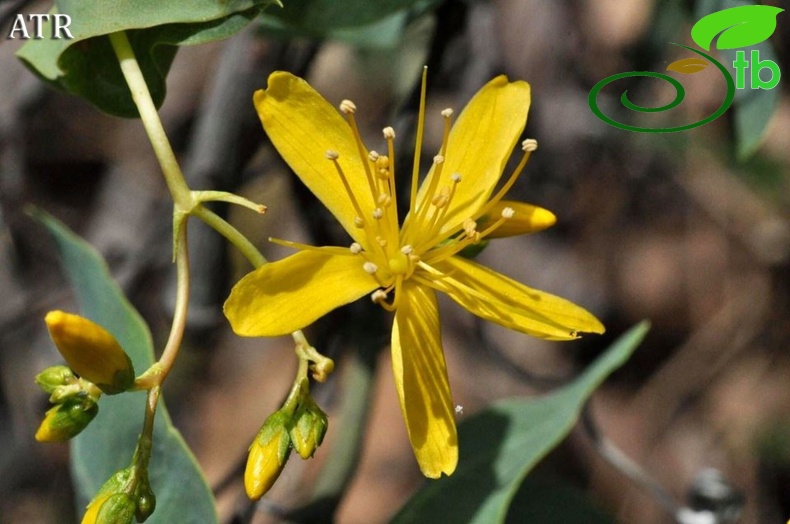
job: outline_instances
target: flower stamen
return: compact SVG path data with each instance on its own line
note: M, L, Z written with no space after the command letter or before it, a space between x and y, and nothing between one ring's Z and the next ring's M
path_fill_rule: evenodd
M513 185L520 175L527 163L533 151L537 150L538 144L537 140L533 139L526 139L521 143L523 154L521 160L505 184L499 190L473 217L476 219L484 215L497 203L501 200Z
M424 131L425 114L427 81L427 66L424 66L421 82L420 103L418 115L418 121L416 135L414 158L412 177L410 192L410 209L416 209L418 184L419 178L419 171L421 151Z
M370 165L366 153L367 150L362 140L354 115L356 111L356 105L351 101L346 99L341 102L339 107L341 112L345 114L355 140L360 158L364 166L367 180L375 201L376 191Z

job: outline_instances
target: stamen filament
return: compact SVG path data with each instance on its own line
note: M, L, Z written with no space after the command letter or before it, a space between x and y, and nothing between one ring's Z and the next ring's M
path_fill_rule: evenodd
M327 151L326 156L335 166L342 183L359 218L361 218L363 228L364 228L366 235L369 239L375 238L370 225L370 220L364 218L365 216L355 196L352 191L349 183L338 161L339 156L337 152L333 151ZM386 255L384 251L381 252Z
M354 115L356 107L350 100L343 100L340 105L341 110L346 116L352 131L363 166L364 165L366 176L371 192L375 201L377 194L366 148L362 140Z
M414 156L414 160L410 193L410 209L416 209L417 192L419 179L419 168L424 129L427 83L427 66L424 65L421 83L420 108L419 106L417 132Z
M537 146L537 142L533 139L527 139L522 142L522 147L524 153L519 163L505 184L500 189L478 212L473 215L472 219L477 219L485 214L497 203L501 200L517 180L527 163L531 155L532 151L536 150Z
M348 256L353 256L353 253L347 248L343 248L335 246L324 246L320 247L272 237L269 237L268 240L275 244L299 250L319 251L325 253L329 253Z
M389 169L390 175L387 180L388 188L388 193L391 197L390 210L388 210L388 218L391 229L390 234L393 240L397 239L399 234L399 222L397 198L397 191L395 183L395 162L394 137L387 139L387 143L389 162L390 162Z

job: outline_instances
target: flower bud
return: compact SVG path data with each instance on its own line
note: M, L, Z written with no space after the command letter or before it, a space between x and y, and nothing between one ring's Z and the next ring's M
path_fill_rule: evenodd
M40 372L35 378L35 382L39 385L44 392L52 395L58 387L69 385L77 381L71 369L66 366L59 365L49 367Z
M249 453L245 471L244 482L246 491L250 499L254 501L260 499L271 487L279 476L290 454L290 442L288 427L291 422L291 415L279 409L267 418L249 449Z
M116 493L108 496L102 500L94 518L87 510L83 519L82 524L133 524L135 516L135 503L133 498L127 493Z
M328 423L327 416L313 400L311 396L306 395L304 400L297 410L294 416L294 422L290 431L290 436L293 447L303 460L312 457L318 447L321 443L327 430Z
M119 393L128 389L133 385L135 377L131 361L114 337L107 331L97 324L80 316L58 311L52 311L46 315L45 320L52 339L71 369L83 378L95 384L104 392L108 394Z
M135 517L138 522L143 522L154 512L156 505L156 499L155 495L151 489L147 476L145 476L139 480L136 492L137 494L137 504L135 512Z
M91 397L75 398L67 399L64 403L55 406L48 410L35 435L36 440L40 442L58 442L70 439L78 434L91 422L98 412L98 406Z
M128 492L128 485L132 472L132 468L126 468L116 472L104 483L86 509L81 524L129 524L133 521L135 514L135 500Z

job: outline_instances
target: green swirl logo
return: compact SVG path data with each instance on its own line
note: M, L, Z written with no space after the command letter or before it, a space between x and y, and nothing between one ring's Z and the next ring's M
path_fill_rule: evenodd
M685 89L678 80L666 74L646 71L636 71L620 73L604 78L593 87L588 96L588 103L593 113L604 122L615 127L629 131L653 133L662 133L682 131L701 126L714 120L726 112L734 101L736 90L736 82L725 66L705 52L680 44L673 44L696 54L700 57L681 59L669 65L666 70L684 74L692 74L703 70L710 64L715 65L726 81L727 89L724 101L714 113L699 121L689 124L663 128L641 127L618 122L603 113L598 105L598 95L605 86L620 79L632 77L650 77L669 83L675 90L675 97L670 103L657 107L646 107L633 103L628 97L628 90L624 91L620 98L621 104L629 110L644 113L656 113L670 110L681 104L685 97ZM695 43L708 52L714 40L720 34L715 46L719 49L732 49L755 45L767 39L776 30L776 17L783 9L770 6L753 5L735 7L712 13L699 20L692 28L691 35ZM752 51L752 62L745 60L745 51L737 51L737 58L733 64L737 78L737 89L745 88L745 71L751 66L751 89L771 89L778 84L780 73L777 65L769 60L759 60L759 51ZM771 81L763 81L760 77L760 70L768 68L771 72Z

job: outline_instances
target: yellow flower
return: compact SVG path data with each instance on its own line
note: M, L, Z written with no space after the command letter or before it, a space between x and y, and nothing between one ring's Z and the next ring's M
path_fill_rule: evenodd
M51 338L71 369L82 377L98 386L104 393L111 394L119 393L128 389L133 385L135 377L131 360L113 336L99 325L81 316L58 311L51 311L46 315L45 319Z
M361 141L354 118L355 106L349 100L340 103L341 115L302 79L281 71L270 75L268 89L255 92L254 102L267 135L291 168L342 224L353 240L350 247L313 247L277 240L300 250L292 256L260 267L237 283L225 305L225 313L236 333L246 336L280 336L301 329L333 309L370 294L372 301L395 313L391 344L393 371L408 434L422 472L431 479L454 472L457 461L457 439L452 400L441 343L436 291L442 292L477 316L515 330L550 340L576 339L580 332L602 333L604 328L594 316L571 302L526 286L457 255L486 238L529 233L554 224L554 214L525 203L502 201L538 144L531 139L522 142L523 158L503 186L493 193L525 124L530 103L530 88L526 82L510 82L502 75L482 87L451 127L452 110L443 110L444 134L442 145L423 184L416 188L424 119L424 86L422 99L408 214L399 226L394 159L394 129L385 127L386 155L368 150Z

